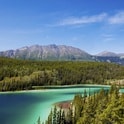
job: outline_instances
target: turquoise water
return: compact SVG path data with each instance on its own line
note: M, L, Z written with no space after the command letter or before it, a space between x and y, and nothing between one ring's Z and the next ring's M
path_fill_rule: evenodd
M124 93L124 89L120 89L119 92Z
M102 88L108 89L110 87L96 86L85 86L81 87L73 88L56 89L32 91L25 92L7 93L1 93L0 96L0 124L32 124L36 123L37 120L40 115L42 121L45 121L50 111L52 106L54 103L73 99L75 94L79 94L80 92L83 96L84 89L85 90L88 92L90 91L92 93L97 92Z

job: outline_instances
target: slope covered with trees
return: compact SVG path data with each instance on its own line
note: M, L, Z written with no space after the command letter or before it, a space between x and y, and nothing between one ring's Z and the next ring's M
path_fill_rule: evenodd
M57 85L63 85L82 84L105 84L106 80L115 79L123 79L124 77L124 67L119 65L106 63L92 62L72 61L36 61L20 60L5 58L0 58L0 91L10 91L19 90L32 89L34 85L35 86Z
M85 94L84 96L80 95L81 94L75 96L73 101L72 103L72 107L66 112L61 109L61 108L57 110L56 107L52 110L48 117L48 120L44 123L47 124L124 124L124 94L120 95L119 93L119 89L115 86L112 86L110 90L110 91L103 90L103 89L98 93L94 93L94 95L90 96L90 93L88 97ZM41 124L41 120L39 118L38 124Z

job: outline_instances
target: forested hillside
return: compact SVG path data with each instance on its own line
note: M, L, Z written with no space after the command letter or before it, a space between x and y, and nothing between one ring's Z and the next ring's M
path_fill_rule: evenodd
M72 100L72 105L68 110L67 112L65 111L61 108L57 109L55 105L55 107L51 112L48 117L48 120L43 124L124 124L124 94L119 95L119 90L117 87L113 86L112 86L110 90L110 91L103 90L103 88L99 93L95 93L91 97L89 93L88 97L85 92L83 97L81 94L75 96L73 102ZM41 124L41 121L39 117L37 124Z
M106 63L94 62L68 61L36 61L20 60L5 58L0 58L0 91L10 91L19 90L32 89L32 86L37 86L56 85L63 85L82 84L88 83L91 84L105 84L106 80L113 79L123 79L124 77L124 67L119 65Z

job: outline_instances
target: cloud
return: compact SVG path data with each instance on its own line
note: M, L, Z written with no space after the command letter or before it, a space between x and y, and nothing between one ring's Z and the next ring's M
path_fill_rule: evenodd
M114 41L115 39L111 37L107 37L109 38L104 38L104 41L107 42Z
M121 11L112 16L108 18L109 25L110 24L124 24L124 11Z
M63 20L58 24L62 26L71 25L78 25L92 23L100 22L104 21L107 16L107 14L106 13L102 13L102 14L90 16L83 16L78 18L74 17L67 18Z
M103 34L102 37L107 38L113 37L113 35L111 34Z
M102 38L105 42L114 41L115 40L114 35L110 34L104 34L103 33Z
M106 13L106 12L95 15L91 15L87 16L88 15L78 17L76 16L68 17L61 20L59 21L61 22L55 23L57 24L51 26L51 27L60 26L82 26L86 24L99 23L101 23L110 25L114 24L112 25L124 24L124 10L117 12L112 15L108 13Z

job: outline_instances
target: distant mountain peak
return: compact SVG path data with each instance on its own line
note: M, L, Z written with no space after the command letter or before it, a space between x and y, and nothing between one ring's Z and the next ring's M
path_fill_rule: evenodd
M103 51L103 52L97 54L96 56L111 57L115 57L119 55L117 54L116 53L107 51Z

